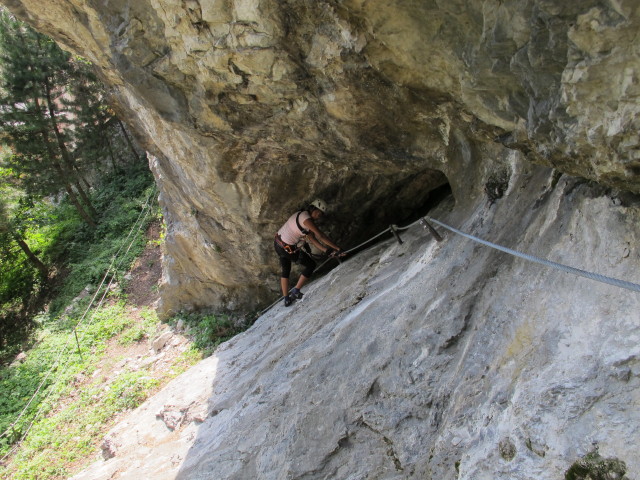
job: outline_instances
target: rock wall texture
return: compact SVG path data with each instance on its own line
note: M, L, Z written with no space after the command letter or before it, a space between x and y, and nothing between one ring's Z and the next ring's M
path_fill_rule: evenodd
M315 197L323 197L335 207L327 229L346 248L394 223L400 224L425 212L454 226L515 249L629 281L640 282L640 139L639 132L640 4L635 0L511 0L384 0L3 0L15 13L96 64L121 110L151 154L167 226L161 312L164 316L194 307L247 309L275 299L278 283L272 235L292 211ZM438 244L418 225L403 233L403 245L389 240L353 257L308 287L304 301L287 310L280 304L259 319L255 325L150 400L111 432L106 448L114 457L96 464L76 478L354 479L515 480L561 479L575 461L597 448L601 455L625 463L632 478L639 470L640 294L512 258L450 233Z
M640 433L640 322L640 294L511 257L438 228L444 239L439 243L419 224L402 233L403 245L392 238L359 254L310 285L303 300L286 309L281 303L261 317L251 329L233 339L136 410L107 436L114 458L97 462L73 480L136 479L294 479L559 480L580 459L594 450L619 468L626 464L627 479L638 478ZM451 197L431 212L432 216L472 234L557 261L618 278L639 281L640 205L574 178L530 165L514 156L505 196L459 213ZM566 478L622 478L623 468L587 476Z
M429 203L429 191L448 183L460 205L473 202L509 168L503 161L514 149L531 161L624 190L640 193L640 141L638 126L640 5L634 0L565 2L558 0L481 1L395 0L380 2L356 0L2 0L11 10L73 51L93 61L110 87L120 110L152 155L167 227L161 315L198 307L244 309L263 304L277 292L277 267L271 239L279 225L294 210L319 195L335 205L331 234L345 247L383 225L400 222Z

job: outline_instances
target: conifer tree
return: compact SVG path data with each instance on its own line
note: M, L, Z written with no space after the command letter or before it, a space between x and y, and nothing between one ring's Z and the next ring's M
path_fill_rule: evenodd
M106 93L104 87L97 79L90 65L81 58L74 58L72 62L73 74L69 86L70 97L63 99L63 103L72 113L74 138L76 158L97 171L104 171L104 161L108 159L114 171L118 170L117 161L117 154L112 144L112 134L114 130L115 116L113 112L105 102Z
M97 170L101 170L104 165L104 161L108 158L114 171L119 171L122 167L116 164L124 162L118 160L124 150L129 149L134 160L141 161L140 156L136 150L126 128L106 101L107 95L104 85L99 81L89 63L76 56L71 63L72 68L69 85L69 91L70 95L62 100L72 113L75 127L73 131L74 135L75 150L83 160ZM120 145L123 138L127 146Z
M82 184L81 176L68 147L70 139L64 127L71 124L69 113L63 109L64 105L61 99L67 91L71 71L70 55L59 48L52 40L30 28L4 11L0 15L0 129L3 141L11 147L14 153L7 158L8 166L17 173L24 189L29 193L43 196L64 191L83 219L95 228L97 215Z
M0 198L0 243L4 249L8 251L10 241L14 241L26 256L30 264L37 269L43 279L46 281L49 271L46 266L31 249L24 239L24 232L25 224L21 220L20 215L14 215L15 212L12 212L7 197L4 193Z

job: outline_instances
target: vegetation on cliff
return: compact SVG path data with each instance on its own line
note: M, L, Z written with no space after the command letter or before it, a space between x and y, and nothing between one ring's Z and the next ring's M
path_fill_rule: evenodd
M137 214L138 207L127 208L118 198L135 198L153 182L148 167L130 143L128 135L108 105L105 91L85 61L62 50L49 38L36 32L4 11L0 11L0 134L3 147L0 163L0 273L0 356L10 355L32 326L29 320L55 290L71 263L80 263L87 244L108 239L105 232L115 227L111 222L120 222L120 227L131 222L131 215ZM90 268L85 274L86 284L96 279ZM119 209L122 215L115 220L113 209ZM78 292L68 291L65 296L75 296Z
M0 12L0 131L2 146L0 165L0 377L0 452L3 478L47 478L63 475L69 462L86 453L102 423L121 410L136 406L160 380L138 372L115 378L109 389L82 380L96 371L111 338L119 334L119 345L133 344L151 334L160 323L147 305L133 315L125 297L127 282L123 277L146 246L146 228L160 221L152 177L147 164L133 146L126 130L106 103L106 96L87 63L61 50L52 40L38 33L4 12Z
M0 9L0 221L0 460L0 478L65 478L95 456L104 435L122 412L136 407L158 388L246 326L215 315L187 315L171 330L158 320L153 307L157 297L163 231L153 178L145 158L136 149L126 129L108 105L106 92L84 60L70 55L51 41ZM170 346L164 348L169 334Z

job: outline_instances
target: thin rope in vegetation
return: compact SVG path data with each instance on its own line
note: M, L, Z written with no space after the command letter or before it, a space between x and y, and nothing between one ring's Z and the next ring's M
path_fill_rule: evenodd
M156 187L154 187L148 196L142 209L127 236L122 242L118 250L113 256L110 264L107 269L88 306L79 320L73 328L74 334L83 323L88 313L92 308L96 298L110 273L113 271L110 281L104 289L102 296L95 308L96 309L101 307L107 295L119 269L128 253L137 239L132 239L119 261L118 265L114 268L117 259L125 245L134 232L139 231L151 211L150 199L156 192ZM54 363L38 386L35 392L30 399L14 422L0 435L0 439L5 437L14 431L14 428L25 414L38 395L53 372L58 369L62 355L66 352L68 346L71 341L71 335L61 348ZM47 394L41 399L39 408L34 416L25 432L15 444L0 460L2 462L17 450L28 434L42 411L44 407L45 402L53 392L55 386L59 383L59 379L49 386ZM91 325L96 313L94 313L89 318L87 326ZM70 358L61 367L66 368ZM84 334L80 339L84 339Z

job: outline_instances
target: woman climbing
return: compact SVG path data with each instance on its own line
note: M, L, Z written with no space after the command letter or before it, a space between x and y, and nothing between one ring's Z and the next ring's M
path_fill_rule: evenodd
M311 243L325 254L331 256L344 256L340 248L315 226L315 221L322 217L327 211L327 205L323 200L317 199L311 203L307 209L294 213L278 231L275 237L274 247L279 257L281 266L281 286L285 306L290 306L294 300L301 299L303 295L300 290L311 277L316 266L316 262L311 258L307 242ZM304 267L295 287L289 293L289 278L291 270L292 262L299 263Z

